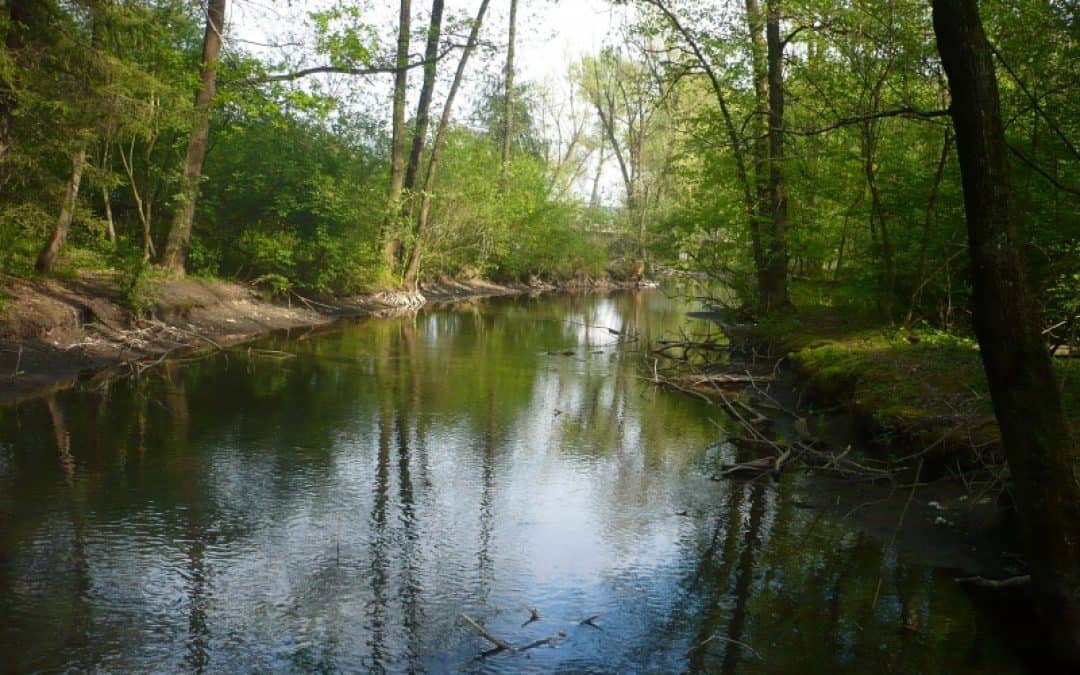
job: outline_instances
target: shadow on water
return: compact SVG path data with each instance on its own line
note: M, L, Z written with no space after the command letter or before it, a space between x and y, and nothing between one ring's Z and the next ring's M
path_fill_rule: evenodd
M642 379L643 344L683 325L686 305L657 291L492 300L421 312L414 316L349 324L334 333L274 337L208 360L166 366L135 380L109 382L0 410L0 666L1 670L214 671L254 670L349 671L860 673L865 671L944 673L1021 672L1004 639L942 570L921 565L826 513L801 507L811 484L791 474L778 483L715 483L707 477L731 449L716 442L719 412L697 401L654 389ZM480 656L489 645L459 617L465 611L501 639L518 646L551 637L544 647ZM540 619L530 621L525 605L539 609Z

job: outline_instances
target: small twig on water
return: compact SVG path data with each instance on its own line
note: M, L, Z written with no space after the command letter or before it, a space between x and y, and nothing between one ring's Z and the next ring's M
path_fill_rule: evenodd
M601 629L594 622L598 617L599 619L600 614L596 614L588 617L584 619L579 622L580 625L586 625L590 626L594 628Z
M690 653L703 648L713 641L718 640L742 647L748 650L759 660L764 661L763 657L750 645L745 642L717 634L713 634L701 642L691 648L688 653Z

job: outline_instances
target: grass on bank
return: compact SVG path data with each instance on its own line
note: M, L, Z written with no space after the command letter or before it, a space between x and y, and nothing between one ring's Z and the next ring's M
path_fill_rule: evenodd
M797 284L793 290L797 311L789 315L760 322L756 336L787 355L806 386L805 397L818 409L839 408L853 414L875 445L897 458L927 449L939 457L961 456L974 450L993 449L1001 442L977 345L972 337L945 332L926 326L905 328L885 323L866 307L835 302L835 296L826 297L819 286ZM1080 432L1080 360L1060 358L1053 361L1063 392L1066 415L1074 434Z

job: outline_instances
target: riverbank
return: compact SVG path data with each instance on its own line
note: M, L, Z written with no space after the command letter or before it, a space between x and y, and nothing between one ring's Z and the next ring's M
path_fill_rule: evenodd
M840 412L851 416L866 445L888 459L900 460L923 456L932 466L966 467L991 463L998 455L1000 437L977 345L975 340L925 328L911 329L885 325L864 317L851 317L830 306L802 304L794 314L758 322L747 334L750 343L772 356L785 358L795 377L802 403L812 415ZM1074 434L1080 433L1080 359L1058 357L1053 361L1062 387L1066 412Z
M73 386L80 379L108 374L149 361L192 354L199 350L227 348L275 331L323 326L342 319L385 315L414 310L428 303L485 297L568 290L615 289L628 284L603 280L498 284L480 279L462 281L447 279L421 286L419 291L385 290L342 298L311 298L293 294L275 301L242 284L193 277L153 280L140 304L142 312L135 312L117 274L99 272L79 274L70 278L28 279L6 276L0 283L0 406Z

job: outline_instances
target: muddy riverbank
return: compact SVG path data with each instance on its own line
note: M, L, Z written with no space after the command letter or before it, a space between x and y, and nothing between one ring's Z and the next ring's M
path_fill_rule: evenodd
M473 298L547 292L615 289L634 284L597 280L498 284L479 279L460 281L448 279L421 286L417 292L389 290L341 298L311 298L294 294L273 301L250 287L236 283L192 277L156 280L149 291L143 312L136 313L122 291L117 275L97 273L66 279L30 280L6 276L0 283L0 406L69 387L82 378L112 375L158 359L175 358L206 350L230 347L276 331L289 331L323 326L347 318L390 315L413 310L428 303L451 302Z

